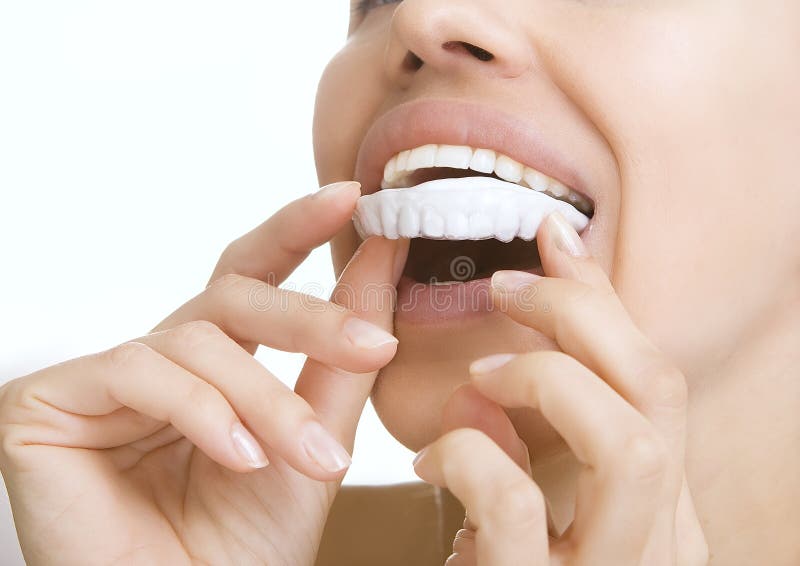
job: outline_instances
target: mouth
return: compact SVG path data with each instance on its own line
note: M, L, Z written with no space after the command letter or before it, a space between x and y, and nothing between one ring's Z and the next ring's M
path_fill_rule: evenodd
M490 277L498 269L535 270L542 268L534 235L547 214L557 210L579 231L585 229L594 213L594 203L588 196L541 172L492 149L450 145L427 144L393 155L385 165L381 191L360 197L354 220L355 226L362 238L377 235L389 238L410 238L411 242L404 275L414 282L432 285L457 284Z
M451 321L492 310L489 278L496 270L511 269L543 274L535 236L542 221L553 211L558 211L587 241L598 218L596 199L603 201L603 189L593 181L598 168L580 158L587 155L585 142L567 137L536 113L518 117L486 104L447 98L406 101L379 116L366 132L359 149L354 178L362 184L364 194L358 201L352 224L362 239L373 235L411 239L407 262L398 289L398 308L395 319L413 323Z

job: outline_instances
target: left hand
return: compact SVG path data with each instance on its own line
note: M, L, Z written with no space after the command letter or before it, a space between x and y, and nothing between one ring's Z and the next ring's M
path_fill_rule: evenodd
M547 565L694 566L708 563L707 545L685 480L684 461L687 414L687 387L685 377L635 326L601 267L587 253L576 233L567 223L551 216L536 234L546 278L519 272L497 272L493 278L494 303L513 319L554 339L562 350L491 356L475 362L470 368L470 384L457 390L445 409L444 428L449 431L419 453L414 469L424 481L449 489L467 509L466 528L458 532L448 566L542 566ZM538 409L561 436L583 466L579 476L574 521L560 537L549 537L545 497L531 477L527 451L502 407ZM463 410L464 403L472 404L472 410Z

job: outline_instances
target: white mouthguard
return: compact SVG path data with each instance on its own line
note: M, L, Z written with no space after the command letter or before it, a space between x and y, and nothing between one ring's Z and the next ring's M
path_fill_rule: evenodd
M490 177L466 177L442 179L426 182L410 188L384 189L359 198L353 219L356 230L362 239L375 235L390 239L419 237L431 239L462 240L478 240L494 238L504 242L517 238L533 240L543 219L553 211L558 211L579 232L587 226L589 219L568 203L557 200L540 192Z

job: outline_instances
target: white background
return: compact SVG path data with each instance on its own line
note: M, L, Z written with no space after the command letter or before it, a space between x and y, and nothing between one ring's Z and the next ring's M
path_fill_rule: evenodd
M345 40L349 10L347 0L278 1L113 0L0 1L0 288L0 383L68 358L103 349L142 334L203 287L220 251L229 241L253 227L291 199L317 189L311 146L311 123L316 84L324 65ZM354 463L345 481L351 483L386 483L413 479L410 454L386 434L370 407L359 430ZM311 280L330 292L333 279L327 246L315 252L288 282L296 286ZM0 565L22 565L6 496L0 491ZM257 357L291 385L302 362L301 356L261 350Z

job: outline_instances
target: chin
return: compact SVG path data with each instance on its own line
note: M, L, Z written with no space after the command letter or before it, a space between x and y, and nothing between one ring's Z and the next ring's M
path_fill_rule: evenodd
M499 353L558 349L553 341L539 333L517 324L498 312L487 312L480 315L469 313L462 318L450 318L433 322L406 322L396 316L395 331L399 344L396 356L380 373L372 392L371 398L376 411L387 430L400 442L412 451L418 451L441 435L441 420L442 408L455 388L468 381L468 368L470 363L479 357ZM506 410L518 432L533 453L541 454L557 451L563 444L560 438L536 410L529 409Z

